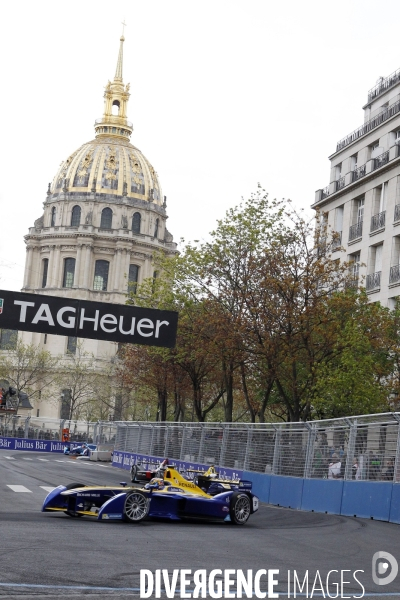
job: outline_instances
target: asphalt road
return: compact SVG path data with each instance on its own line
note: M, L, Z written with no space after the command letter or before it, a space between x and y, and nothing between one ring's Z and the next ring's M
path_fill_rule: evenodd
M72 519L63 514L41 513L40 508L49 487L76 482L111 485L128 479L128 472L114 468L108 463L90 463L69 459L61 455L0 451L0 598L58 598L124 598L139 597L139 570L167 569L170 575L174 569L205 570L221 569L246 570L278 569L276 591L281 592L280 598L288 598L288 570L292 583L295 570L301 582L308 569L309 585L308 597L336 596L334 582L340 580L340 572L344 570L343 594L339 589L339 597L360 597L363 589L353 576L353 572L362 570L356 576L365 589L365 598L400 598L400 573L390 585L378 586L372 582L371 563L373 554L378 551L390 552L400 561L400 528L396 525L375 521L290 510L261 505L260 510L242 527L226 524L146 521L135 526L119 522L98 522L89 518ZM331 574L328 590L325 577L331 569L339 572ZM310 594L318 572L323 586L319 583ZM266 577L261 578L261 589L266 590ZM19 491L9 486L23 486L27 491ZM290 588L293 596L293 583Z

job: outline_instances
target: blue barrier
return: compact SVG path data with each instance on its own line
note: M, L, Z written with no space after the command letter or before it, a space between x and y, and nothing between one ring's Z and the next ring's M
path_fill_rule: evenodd
M394 484L392 488L392 492L390 512L389 521L391 522L400 524L400 484Z
M270 504L291 508L300 509L302 497L304 480L301 478L276 476L278 475L271 475L271 483L269 501Z
M321 479L323 480L313 479L305 479L304 481L301 508L303 510L318 512L323 512L331 514L340 514L342 501L343 487L344 480L335 480Z
M393 484L389 482L350 481L344 481L341 515L369 518L374 518L379 520L388 521L390 516L390 509Z
M0 450L18 450L23 451L46 452L51 452L62 453L65 447L65 443L59 441L43 440L38 440L22 438L18 438L0 437ZM80 445L71 443L71 446Z

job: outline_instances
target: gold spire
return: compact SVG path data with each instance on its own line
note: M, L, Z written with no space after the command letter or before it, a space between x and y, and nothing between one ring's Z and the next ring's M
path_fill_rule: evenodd
M104 106L104 111L102 119L97 119L95 125L96 137L103 136L116 136L130 139L133 128L132 124L127 119L127 104L130 96L129 91L130 84L124 85L122 76L123 60L123 44L125 39L123 34L120 39L120 46L115 76L113 82L108 81L105 90L104 97L105 101ZM125 28L125 21L123 25Z
M117 64L114 80L115 81L121 81L122 83L122 78L123 58L123 44L125 40L124 36L122 35L120 39L120 47Z

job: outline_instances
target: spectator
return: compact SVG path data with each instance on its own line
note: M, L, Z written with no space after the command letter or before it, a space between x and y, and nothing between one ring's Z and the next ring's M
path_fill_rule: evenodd
M329 465L328 470L328 479L333 479L340 478L341 476L341 463L337 454L333 453L332 457L332 461Z
M388 459L388 461L387 468L384 475L384 479L385 479L389 481L393 481L394 479L394 473L395 459L392 457Z

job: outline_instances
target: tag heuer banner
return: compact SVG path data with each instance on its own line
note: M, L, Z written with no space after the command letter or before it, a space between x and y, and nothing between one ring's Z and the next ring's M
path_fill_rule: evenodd
M0 290L0 329L9 329L67 336L164 347L174 347L176 339L178 312L128 306L43 295L31 294Z

